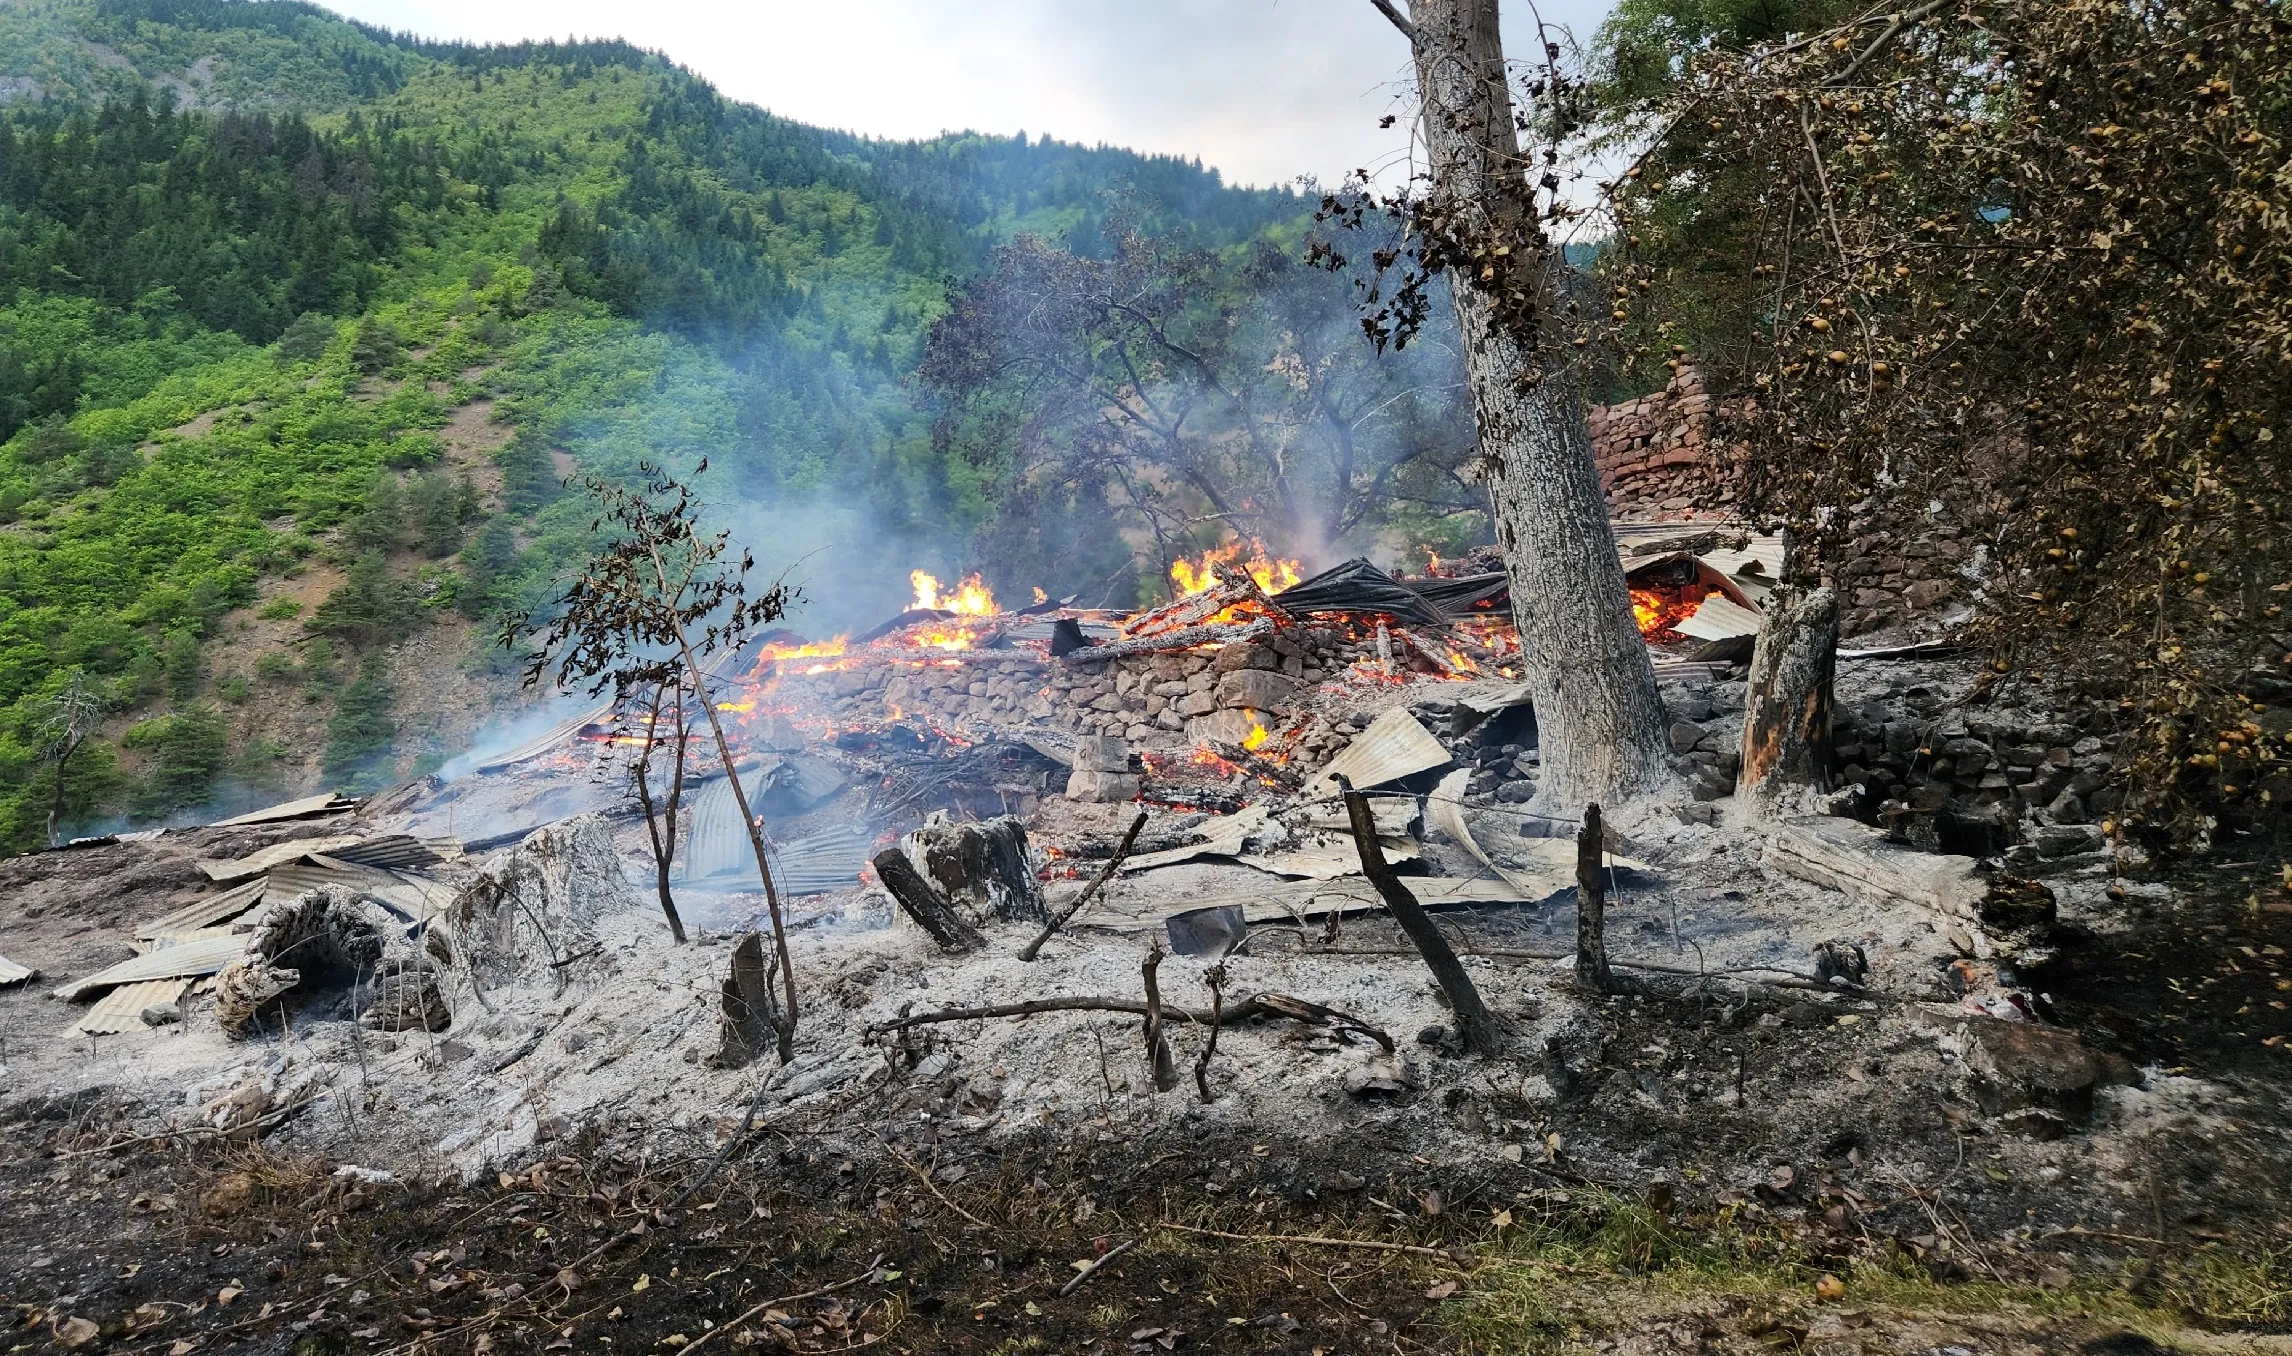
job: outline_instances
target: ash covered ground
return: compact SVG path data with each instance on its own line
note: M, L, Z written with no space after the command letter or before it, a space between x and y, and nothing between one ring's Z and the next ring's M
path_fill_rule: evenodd
M2057 1345L2285 1321L2284 954L2292 923L2265 868L2178 874L2059 831L1921 901L1811 871L1722 794L1741 702L1720 668L1668 684L1682 793L1614 815L1606 938L1632 993L1597 994L1574 978L1573 847L1513 789L1534 783L1533 727L1476 683L1300 685L1316 741L1302 767L1223 750L1094 767L1124 710L1051 739L982 733L1002 696L970 692L973 739L865 720L752 762L783 866L843 852L848 882L785 900L801 1015L789 1063L727 1037L726 975L764 903L735 871L674 880L694 940L676 946L654 902L646 826L629 812L614 740L574 735L505 769L290 823L185 830L8 861L0 953L40 974L3 991L8 1215L29 1245L0 1265L25 1333L186 1352L233 1341L368 1351L420 1341L686 1345L723 1324L725 1341L831 1350L868 1338L918 1350L998 1349L997 1342L1345 1350L1486 1343L1489 1333L1669 1333L1655 1348L1837 1337L1877 1351L1943 1347L1934 1313L1991 1342L2042 1331ZM231 975L107 1035L79 1035L53 989L127 959L139 927L223 889L207 866L318 840L433 853L410 877L443 898L412 928L395 887L309 854L228 931L279 936L298 871L320 871L332 943L358 963L253 994L251 1023L230 1020ZM1505 1031L1500 1051L1469 1055L1427 965L1366 889L1313 766L1396 727L1410 720L1440 761L1383 781L1377 830ZM1042 900L1028 917L971 909L983 946L950 955L859 868L933 810L950 827L1015 813ZM915 1023L948 1011L1056 998L1136 1002L1171 915L1220 905L1250 924L1238 952L1158 961L1159 996L1176 1011L1282 995L1345 1014L1344 1023L1267 1013L1211 1024L1171 1018L1168 1089L1160 1090L1135 1011L1075 1009ZM1841 695L1877 731L1889 700L1954 689L1940 662L1848 670ZM1264 1280L1300 1256L1341 1264L1343 1294L1302 1318ZM1017 951L1093 881L1138 810L1137 856L1032 963ZM1525 1274L1545 1288L1608 1276L1608 1300L1506 1319ZM1734 1277L1686 1296L1643 1287L1715 1247ZM1128 1238L1093 1310L1052 1293L1084 1262ZM414 1021L376 1022L382 972L407 976ZM843 1287L768 1317L744 1311L814 1284ZM504 1211L523 1239L472 1230L470 1212ZM473 851L431 850L450 813ZM686 848L725 855L699 821Z

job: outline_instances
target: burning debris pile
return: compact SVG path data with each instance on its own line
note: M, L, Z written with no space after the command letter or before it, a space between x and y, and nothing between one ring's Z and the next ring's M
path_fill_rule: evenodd
M948 594L929 575L916 574L916 605L863 638L768 643L719 701L757 741L781 749L900 725L965 741L1028 737L1063 750L1082 735L1120 737L1147 756L1139 770L1150 781L1165 770L1237 762L1261 771L1322 762L1363 728L1356 709L1391 704L1379 696L1421 684L1517 681L1518 642L1502 573L1395 577L1360 559L1304 579L1296 563L1230 547L1173 567L1177 599L1163 607L1122 615L1049 600L1005 613L975 576ZM1691 540L1649 528L1625 539L1627 558L1650 641L1681 652L1658 655L1662 668L1742 657L1758 623L1757 603L1780 569L1779 542L1697 525ZM1088 774L1133 770L1083 768L1086 796L1129 790Z

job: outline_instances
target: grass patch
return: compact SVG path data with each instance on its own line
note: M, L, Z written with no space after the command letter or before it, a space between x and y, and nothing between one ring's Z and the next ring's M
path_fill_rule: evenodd
M2292 1309L2292 1269L2285 1249L2205 1249L2157 1262L2153 1276L2135 1259L2121 1271L2087 1271L2064 1284L2014 1279L2045 1270L2000 1249L1994 1265L1976 1263L1974 1279L1947 1279L1889 1241L1874 1241L1845 1256L1790 1223L1727 1217L1692 1226L1675 1225L1645 1205L1610 1196L1577 1192L1566 1203L1507 1226L1441 1318L1468 1350L1491 1353L1542 1353L1576 1349L1600 1337L1662 1323L1682 1324L1706 1336L1729 1332L1785 1348L1804 1343L1808 1329L1829 1314L1854 1314L1880 1323L1908 1323L1929 1316L1984 1316L2022 1326L2137 1332L2167 1345L2190 1330L2281 1326ZM1844 1286L1827 1301L1816 1288L1828 1279Z

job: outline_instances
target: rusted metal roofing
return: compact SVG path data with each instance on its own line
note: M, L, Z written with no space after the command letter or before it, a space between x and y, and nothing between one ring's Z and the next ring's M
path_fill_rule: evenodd
M193 978L217 973L246 953L247 938L234 934L192 940L152 950L55 989L55 997L71 1001L113 987L159 979Z
M336 849L326 850L325 855L350 864L393 869L415 868L436 865L444 859L424 840L409 835L397 834L371 838Z
M616 705L608 700L603 705L579 713L564 720L476 768L479 773L492 773L549 753L588 725L610 720Z
M1762 621L1761 613L1741 606L1723 594L1715 593L1705 597L1693 614L1673 624L1672 628L1684 636L1709 641L1719 641L1756 636Z
M147 1007L176 1004L191 986L191 980L176 978L145 981L116 987L71 1025L70 1031L88 1035L116 1034L145 1028L140 1015Z
M324 886L337 886L372 899L413 920L434 916L450 903L456 891L443 882L418 874L350 863L323 853L311 853L273 867L268 873L264 898L266 902L290 901Z

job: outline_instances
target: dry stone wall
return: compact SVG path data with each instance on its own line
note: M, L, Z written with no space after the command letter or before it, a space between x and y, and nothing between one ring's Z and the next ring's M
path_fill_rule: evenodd
M1726 440L1724 430L1735 409L1711 396L1698 369L1682 362L1661 392L1589 411L1595 459L1612 514L1625 522L1736 517L1746 447ZM1836 571L1842 599L1842 635L1857 636L1896 629L1926 632L1966 601L1978 527L1937 503L1872 503L1855 508L1858 529Z
M1626 520L1732 517L1737 498L1739 450L1721 444L1714 435L1715 416L1721 413L1696 367L1680 364L1664 390L1616 405L1591 407L1589 418L1596 463L1613 513Z

